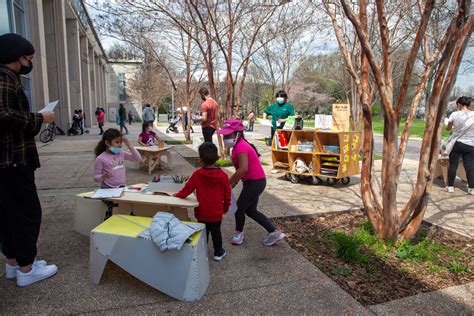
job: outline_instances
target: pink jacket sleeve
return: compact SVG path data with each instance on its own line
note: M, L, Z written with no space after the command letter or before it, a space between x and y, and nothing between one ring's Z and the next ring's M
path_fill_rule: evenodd
M103 168L103 163L102 159L96 158L94 162L94 170L93 177L94 181L98 182L102 182Z

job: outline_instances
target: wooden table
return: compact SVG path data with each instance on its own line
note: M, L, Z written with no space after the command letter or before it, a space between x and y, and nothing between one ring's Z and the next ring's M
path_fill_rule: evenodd
M143 157L139 165L147 167L149 175L155 169L158 164L164 164L167 168L172 169L172 158L170 150L173 146L162 147L156 146L152 146L148 147L144 146L136 146L135 148L140 154ZM168 158L165 164L161 159L162 155Z
M439 158L437 162L435 171L434 175L434 179L438 178L438 177L442 176L445 186L449 185L448 184L448 177L449 159L443 159ZM456 176L460 178L462 181L467 182L467 179L464 166L462 160L460 160L458 166L456 173Z
M76 207L74 217L74 224L75 230L85 235L89 235L90 231L104 220L107 208L103 201L109 201L115 204L112 211L113 214L132 214L137 216L152 217L159 211L165 211L173 214L179 219L183 221L190 221L188 210L192 210L200 205L194 195L189 195L186 199L182 199L170 196L158 194L146 193L124 192L121 197L116 198L98 199L92 199L93 191L76 195Z

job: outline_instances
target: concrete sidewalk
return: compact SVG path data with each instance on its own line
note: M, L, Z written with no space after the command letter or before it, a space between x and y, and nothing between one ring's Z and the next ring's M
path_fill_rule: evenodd
M250 219L246 224L246 242L241 246L235 247L228 244L233 232L234 219L226 217L223 222L224 245L229 255L220 263L210 262L211 272L211 282L207 292L201 301L193 303L179 302L140 282L113 264L108 264L100 286L94 286L90 283L88 273L89 239L75 232L72 226L72 215L74 207L74 195L97 188L97 184L92 181L93 149L100 138L96 130L92 129L89 135L70 137L61 137L39 149L42 166L37 172L37 185L44 212L38 257L59 265L60 270L57 276L26 288L18 288L14 282L0 278L0 313L104 313L109 314L142 312L147 313L172 313L176 314L201 313L219 314L252 313L281 314L364 314L397 312L396 306L388 303L365 308L319 270L284 242L270 249L260 244L267 233ZM360 207L358 178L354 178L350 186L316 186L299 184L295 185L283 180L281 174L273 175L268 172L268 186L261 199L260 210L271 217L340 211ZM441 191L434 188L437 206L433 208L433 214L426 217L438 218L441 225L448 226L455 222L468 234L472 234L472 225L462 225L462 216L469 222L469 213L450 211ZM446 312L472 311L474 303L466 288L459 291L443 292L444 301L452 303ZM181 155L198 156L191 145L178 145L174 153L175 170L164 172L186 175L190 175L194 169ZM147 182L151 177L143 171L127 169L127 183ZM404 171L401 187L402 194L409 194L413 170ZM459 209L465 205L472 212L471 201L459 192L456 199ZM257 141L260 135L251 138L258 146L266 162L269 158L268 148ZM181 134L164 134L165 126L159 126L160 136L169 139L185 139ZM138 123L131 127L130 139L135 142L139 134ZM436 301L438 296L434 293L429 300L423 302L428 312L431 300ZM468 297L463 303L459 303L458 297ZM3 273L4 262L2 257L0 273ZM200 132L198 127L194 136L198 136ZM448 213L441 212L446 207Z

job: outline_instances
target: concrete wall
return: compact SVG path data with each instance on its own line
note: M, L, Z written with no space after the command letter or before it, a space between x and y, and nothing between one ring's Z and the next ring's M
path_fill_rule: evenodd
M130 89L130 82L135 76L140 67L141 63L140 61L110 61L108 65L107 76L107 84L106 88L107 96L107 104L110 109L115 108L117 112L120 103L124 104L127 112L132 111L133 116L141 118L142 108L142 101L140 96L133 93ZM119 100L119 73L125 73L125 84L126 100ZM110 114L108 119L111 123L117 119Z
M32 97L36 112L50 101L59 100L59 105L55 111L57 124L65 130L71 126L74 109L82 109L85 116L86 127L97 125L94 113L96 107L107 107L106 97L107 61L105 54L93 28L90 18L80 20L78 12L70 4L68 0L36 0L34 1L25 1L26 7L26 23L30 40L35 47L36 51L32 76Z

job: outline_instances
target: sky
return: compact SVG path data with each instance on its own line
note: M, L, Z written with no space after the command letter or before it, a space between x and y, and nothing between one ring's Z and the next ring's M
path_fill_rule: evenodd
M455 87L458 87L464 90L474 87L474 69L468 71L464 68L466 68L466 64L462 63L456 80ZM336 40L331 40L326 37L327 41L323 43L319 42L317 49L313 50L315 54L325 54L333 52L338 49L338 44ZM119 42L117 39L102 36L99 31L99 37L101 38L101 42L106 52L114 43ZM464 61L468 60L474 62L474 47L468 47L464 55L463 60ZM91 1L85 1L87 9L91 15L91 18L94 19L95 12L94 8L86 4Z

